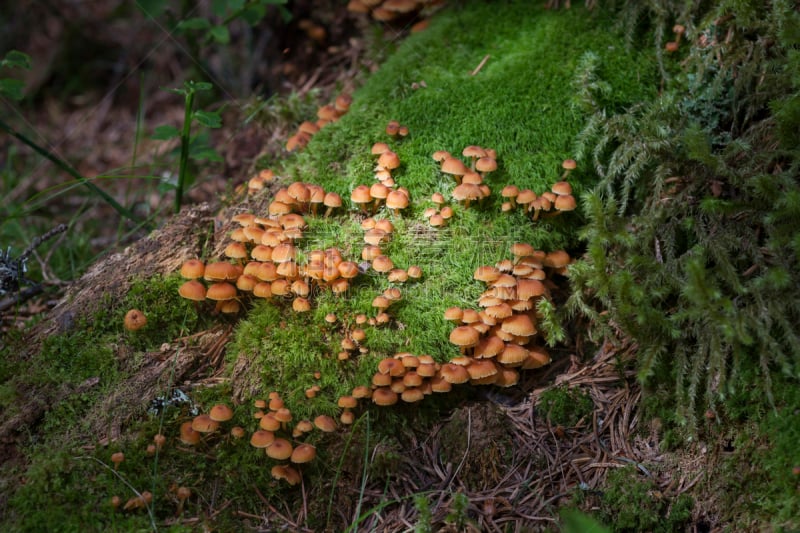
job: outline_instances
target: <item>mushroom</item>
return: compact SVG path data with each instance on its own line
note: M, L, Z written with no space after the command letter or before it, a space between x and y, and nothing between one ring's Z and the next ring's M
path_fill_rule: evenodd
M301 482L301 478L300 474L296 469L289 465L276 465L272 467L271 472L272 477L277 480L284 480L290 485L294 486Z
M125 457L123 452L116 452L111 455L111 460L113 464L114 462L114 470L116 471L118 468L119 464L120 464L124 461Z
M562 167L564 170L564 174L563 172L561 180L566 180L571 171L575 169L577 165L576 161L572 159L567 159L562 162Z
M190 279L202 278L205 270L205 264L198 259L189 259L182 264L180 271L181 278Z
M145 326L147 322L147 320L143 312L137 309L130 309L126 314L124 318L124 326L126 330L131 331L137 331Z
M392 190L386 198L386 204L387 208L391 209L395 216L399 216L401 210L407 208L409 203L409 196L401 190Z
M442 161L441 170L443 173L452 175L458 185L461 183L461 177L470 170L461 160L453 157L448 157Z

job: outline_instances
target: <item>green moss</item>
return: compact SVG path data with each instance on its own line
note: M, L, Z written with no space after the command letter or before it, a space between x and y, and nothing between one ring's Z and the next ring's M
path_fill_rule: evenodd
M691 517L693 503L690 496L683 494L673 501L666 498L658 489L657 485L651 480L643 477L634 466L627 466L622 468L612 469L608 476L602 498L602 515L605 522L612 525L613 530L621 532L650 531L661 533L683 531Z
M519 1L497 6L479 3L443 11L426 32L410 37L356 95L350 113L315 136L306 150L285 162L284 176L323 185L347 198L355 184L372 183L370 145L382 139L385 123L394 118L410 127L411 135L403 141L391 141L403 163L396 180L411 191L412 206L400 218L381 211L396 224L395 236L385 249L397 266L420 265L425 276L419 281L402 285L403 299L390 307L391 324L367 329L366 352L338 361L339 344L359 312L374 316L371 300L390 285L382 276L363 274L344 298L325 293L314 296L314 311L302 315L291 312L289 302L257 302L237 325L227 351L228 369L238 357L252 358L251 390L280 392L298 420L324 413L337 416L336 399L357 384L368 383L379 358L401 351L431 354L441 362L459 353L447 340L451 326L443 320L444 309L454 305L473 306L484 287L471 278L476 267L510 257L509 245L520 240L546 250L576 247L575 229L582 223L580 213L532 223L519 213L501 217L497 192L508 182L542 192L560 177L560 161L572 155L572 141L586 119L569 92L582 55L592 50L597 56L597 72L611 87L604 105L615 107L654 95L655 63L643 53L623 50L620 39L605 29L606 15L587 16L585 9L556 12L543 10L539 4ZM112 493L128 498L132 494L106 466L111 452L123 448L127 457L119 472L135 488L154 492L154 517L160 525L175 514L175 500L168 490L175 483L196 490L186 514L201 515L210 500L237 502L213 517L214 529L241 530L242 520L233 510L261 514L264 502L250 490L257 485L267 500L282 498L292 510L303 504L300 492L269 481L266 473L274 462L242 441L233 441L221 433L207 438L193 451L170 446L156 460L143 452L156 430L169 435L171 445L181 423L191 417L187 407L169 408L156 417L135 421L133 436L107 447L82 450L87 441L59 441L60 453L48 452L57 434L82 434L57 424L58 416L77 417L137 367L137 356L188 332L202 328L192 305L177 298L178 278L169 276L136 282L123 302L109 302L70 333L53 337L33 360L20 366L31 372L17 383L53 384L57 379L74 386L90 378L101 378L98 390L73 395L45 417L44 428L55 431L29 450L32 467L25 474L28 483L9 500L11 528L27 530L142 530L151 527L146 514L114 514L106 503ZM495 194L480 207L460 208L447 228L434 232L421 215L433 191L449 194L454 183L437 172L431 153L442 148L457 153L472 143L497 149L500 168L488 181ZM358 479L362 472L357 461L369 441L395 446L397 432L412 421L430 424L460 395L387 410L369 407L373 431L368 438L361 428L344 465L342 437L314 435L308 439L318 445L319 458L304 471L308 479L319 480L335 496L329 481L345 471L349 479ZM358 260L363 236L355 213L348 211L330 219L312 219L300 256L312 249L338 246L347 259ZM203 408L230 399L231 385L195 389L192 399ZM148 326L136 334L122 330L122 315L134 306L148 316ZM236 407L235 422L252 431L257 427L248 403ZM577 195L593 185L591 174L578 170L570 180ZM395 466L390 453L369 472L389 479ZM323 392L308 402L303 391L316 382ZM327 312L335 312L343 321L331 328L322 319ZM486 53L492 56L477 76L468 75ZM314 527L324 528L323 513L314 513ZM130 358L120 357L120 345L134 348ZM411 82L425 80L427 87L414 92ZM634 74L641 83L629 83Z
M591 415L594 405L588 393L578 388L570 388L566 385L561 385L547 390L542 393L538 408L552 426L560 425L568 427L574 426L582 419Z

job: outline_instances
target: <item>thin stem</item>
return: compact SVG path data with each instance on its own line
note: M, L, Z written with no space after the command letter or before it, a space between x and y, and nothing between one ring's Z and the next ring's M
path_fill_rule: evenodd
M179 165L179 174L175 199L175 211L177 214L180 210L188 165L190 138L190 133L194 95L194 90L189 90L185 97L185 111L183 127L181 138L181 151Z
M138 220L133 213L121 205L112 197L93 183L84 177L75 169L65 161L53 154L10 126L0 118L0 129L11 135L30 147L39 154L52 162L58 167L73 177L88 188L95 194L99 196L122 216L130 220L134 221Z

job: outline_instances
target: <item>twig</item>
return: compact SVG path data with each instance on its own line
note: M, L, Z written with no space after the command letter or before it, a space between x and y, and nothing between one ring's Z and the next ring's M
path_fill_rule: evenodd
M488 54L483 57L483 58L476 68L470 73L471 76L475 76L483 67L491 56Z

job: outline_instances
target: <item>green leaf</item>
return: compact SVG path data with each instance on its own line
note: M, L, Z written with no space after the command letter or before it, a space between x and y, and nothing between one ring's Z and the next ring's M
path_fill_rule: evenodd
M227 26L214 26L208 31L214 41L221 44L228 44L230 41L230 35Z
M24 53L16 50L11 50L6 55L2 61L0 61L0 67L19 68L30 70L31 66L31 57Z
M223 162L222 156L212 147L206 145L203 145L190 148L190 156L193 160L200 161L219 162Z
M23 91L24 87L24 82L20 80L8 78L10 79L0 79L0 95L3 95L13 100L18 101L22 99L24 95Z
M241 18L246 21L249 25L253 26L259 23L263 18L266 14L266 8L264 5L256 4L252 4L243 9L240 15Z
M197 17L181 21L177 26L177 30L199 30L208 29L211 27L211 23L206 19L201 17Z
M225 0L212 0L211 7L212 11L216 16L221 18L224 17L228 10L229 1Z
M146 15L152 18L156 18L163 14L168 5L167 0L137 0L135 3L138 8Z
M171 125L162 125L155 128L154 132L151 136L151 139L158 140L167 140L172 138L176 138L180 136L180 131L175 127Z
M188 81L184 83L188 90L196 92L208 91L213 89L213 84L206 82L200 82Z
M219 128L222 124L222 120L220 115L216 112L209 112L200 110L196 110L193 114L194 119L202 125L211 128Z

